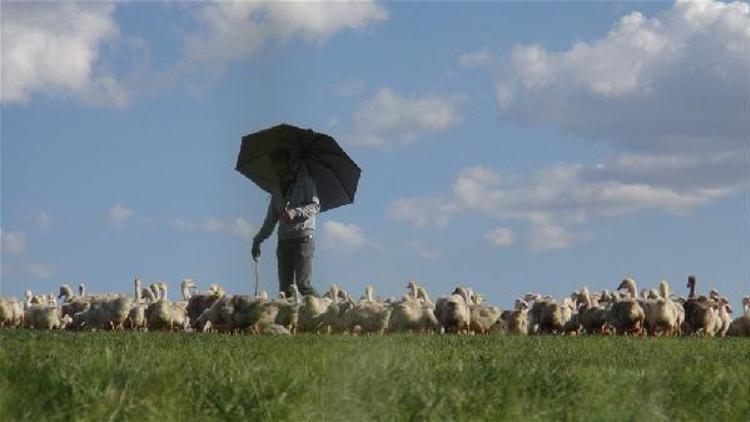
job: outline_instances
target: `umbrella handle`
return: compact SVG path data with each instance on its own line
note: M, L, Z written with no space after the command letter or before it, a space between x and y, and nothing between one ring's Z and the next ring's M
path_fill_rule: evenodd
M255 285L254 294L256 298L258 294L258 292L260 275L259 266L260 268L259 258L258 256L258 259L254 259L254 265Z

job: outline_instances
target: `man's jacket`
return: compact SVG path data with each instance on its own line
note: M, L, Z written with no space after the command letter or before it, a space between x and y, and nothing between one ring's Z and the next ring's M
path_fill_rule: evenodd
M255 237L254 242L259 244L269 237L278 222L279 223L278 234L278 239L295 239L313 235L315 228L315 216L320 210L320 205L315 184L303 166L298 173L295 181L290 191L285 195L281 192L281 188L277 187L272 194L263 225ZM279 218L284 210L294 210L295 217L289 222Z

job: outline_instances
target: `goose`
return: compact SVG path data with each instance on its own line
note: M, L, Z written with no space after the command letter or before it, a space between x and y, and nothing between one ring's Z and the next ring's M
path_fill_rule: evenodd
M391 307L383 305L374 299L373 294L374 289L372 285L368 285L365 290L365 299L354 305L344 313L345 324L351 333L368 333L385 334L388 326L392 310Z
M623 334L632 333L637 335L641 335L643 330L643 324L645 320L645 313L638 301L637 296L636 281L631 278L625 278L618 287L618 291L622 289L626 289L629 295L625 297L616 297L612 304L608 314L608 322L615 330L616 334Z
M187 300L186 310L189 318L191 327L196 330L197 321L199 316L225 295L224 289L215 284L211 284L206 292L198 292L191 295Z
M187 314L186 307L179 304L172 303L168 298L167 284L164 282L159 282L151 285L159 294L153 294L157 300L147 306L144 317L145 316L149 330L165 330L172 331L186 328L189 320Z
M525 300L518 298L514 304L514 309L508 316L506 324L506 330L507 334L512 335L525 336L529 333L528 322L529 307L528 304Z
M304 296L302 300L302 305L300 308L298 318L298 330L305 332L318 332L321 325L321 316L328 308L333 301L333 298L337 296L338 286L332 285L328 292L331 293L331 297L320 297L310 294Z
M685 313L685 318L684 327L687 334L701 335L708 336L713 336L713 328L717 315L714 311L708 298L704 296L696 298L695 293L697 278L692 274L688 279L687 287L689 288L689 295L683 306Z
M16 327L23 324L24 312L22 303L17 298L6 298L0 297L0 329L7 327Z
M579 311L581 323L587 334L607 334L607 317L608 311L600 305L598 301L591 297L588 289L585 286L580 293L583 299L583 304Z
M468 290L461 288L457 288L453 294L438 298L435 304L435 315L437 319L443 327L446 333L468 333L470 322L470 311L469 307L470 301Z
M278 300L278 306L279 310L276 319L275 323L287 328L291 333L295 335L299 316L299 311L302 304L302 298L296 284L291 284L290 289L292 292L292 297Z

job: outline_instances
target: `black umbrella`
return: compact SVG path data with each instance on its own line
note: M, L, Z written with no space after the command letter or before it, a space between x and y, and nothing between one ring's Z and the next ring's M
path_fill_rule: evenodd
M331 136L308 129L303 129L287 124L283 124L247 135L242 138L241 148L235 169L249 178L269 194L279 187L279 181L273 169L270 157L271 153L278 148L287 149L293 162L298 162L300 166L305 166L308 173L315 182L322 212L353 202L361 170L344 151Z

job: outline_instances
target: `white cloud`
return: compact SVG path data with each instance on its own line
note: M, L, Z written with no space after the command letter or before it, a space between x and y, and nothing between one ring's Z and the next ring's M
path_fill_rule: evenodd
M132 218L134 214L133 210L119 204L117 204L108 210L108 219L116 228L120 229L124 228L127 222Z
M343 96L355 96L360 94L364 92L366 84L363 80L355 79L348 79L334 85L332 89L335 94Z
M456 203L447 198L439 196L423 196L425 197L405 198L398 199L392 203L387 212L389 217L398 220L408 222L417 227L425 227L429 226L444 227L446 226L451 216L456 213L459 209Z
M450 193L401 199L393 204L415 210L432 203L456 204L436 219L425 220L411 217L410 211L391 215L415 225L445 225L451 216L465 211L504 220L521 220L529 223L529 244L534 250L557 249L570 246L582 236L570 233L571 228L595 218L606 218L651 209L678 215L688 213L697 207L747 188L750 151L747 141L750 109L750 9L748 3L678 2L660 16L648 18L636 12L623 17L604 38L580 42L559 52L550 51L541 45L517 45L506 55L489 59L501 112L507 119L531 125L551 126L594 142L605 142L613 152L596 164L567 163L541 168L529 174L498 174L482 166L466 170L458 176Z
M228 226L229 233L240 237L249 238L255 235L256 229L248 222L242 218L235 218Z
M172 221L171 225L179 230L184 231L189 231L195 228L195 226L196 226L194 222L190 221L183 217L177 217Z
M379 88L374 97L363 102L357 107L353 117L354 133L353 137L354 142L363 146L376 147L385 147L389 145L403 145L418 141L423 135L444 130L458 123L461 119L454 102L446 98L435 96L401 96L389 88Z
M220 232L224 230L224 223L215 218L208 218L203 224L202 226L206 231L211 232Z
M648 209L654 209L677 215L684 214L703 204L730 194L732 190L717 188L707 188L699 185L680 189L637 183L627 183L622 181L617 172L611 174L606 165L586 166L579 164L562 164L538 170L530 175L516 175L507 178L485 167L472 167L461 172L456 179L451 193L398 199L390 206L389 215L393 219L406 222L418 227L431 226L444 227L452 217L460 213L472 213L503 220L520 220L528 222L531 226L530 246L537 250L560 248L571 245L576 238L568 233L562 225L577 225L594 218L604 218L627 214Z
M27 249L27 238L25 232L10 232L0 229L0 236L2 240L2 254L17 255L24 253Z
M115 19L116 2L3 2L3 16L2 85L0 99L4 103L26 103L36 97L72 97L86 104L125 107L138 95L152 95L172 89L176 83L186 82L189 90L194 91L216 80L229 64L246 59L264 47L298 38L319 44L342 30L362 30L389 17L383 5L367 1L256 2L234 1L215 1L185 6L197 24L194 29L179 28L184 35L181 58L159 70L152 68L149 45L140 38L123 35ZM110 48L117 53L117 63L105 60L105 50Z
M3 41L2 60L2 91L0 95L3 103L27 103L34 95L55 96L72 96L86 103L124 106L128 100L127 95L115 77L98 67L101 49L104 44L119 38L119 29L113 18L114 4L99 2L76 3L68 2L4 2L2 22Z
M330 247L343 251L352 251L369 244L362 228L354 224L340 222L332 220L327 220L323 226L323 230L325 237L326 244Z
M551 125L590 139L606 142L626 152L640 154L687 154L700 158L702 154L729 153L741 156L747 152L747 138L750 97L750 30L750 4L743 2L726 3L711 1L678 1L666 12L651 18L635 12L621 18L604 38L578 42L562 52L549 51L540 45L518 45L503 59L495 80L496 91L502 112L508 118L528 123Z
M466 68L476 68L484 66L490 63L493 57L486 48L481 50L476 52L462 54L459 58L458 61L459 66Z
M512 230L507 228L497 228L485 234L485 237L488 241L497 246L509 246L513 244L514 239Z
M571 245L574 239L575 238L562 227L558 225L541 222L532 224L529 236L529 244L531 248L537 251L541 251L549 249L560 249L565 248Z
M275 41L285 41L296 37L320 43L337 32L347 29L364 29L372 24L388 19L388 14L384 7L368 0L329 2L321 1L299 2L233 2L217 1L201 5L195 12L195 17L201 29L187 37L184 48L185 55L188 62L201 65L218 73L232 62L246 59L266 45Z

